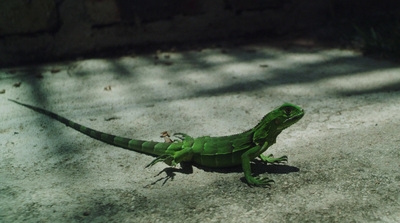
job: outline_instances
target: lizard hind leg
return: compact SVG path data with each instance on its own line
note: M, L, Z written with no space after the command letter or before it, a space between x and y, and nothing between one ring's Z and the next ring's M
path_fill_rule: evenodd
M187 147L178 151L173 151L167 154L164 154L158 157L146 166L146 168L154 165L159 162L164 162L168 165L171 166L175 166L179 163L183 161L191 161L193 154L193 152L191 147Z
M175 166L177 163L173 160L175 159L174 156L177 151L182 150L182 145L177 143L172 143L165 152L165 154L159 156L154 160L146 166L146 168L154 165L159 162L164 162L168 165L171 166Z
M193 154L192 148L188 146L184 147L185 146L181 144L183 143L171 143L171 144L165 152L166 153L159 156L154 160L146 166L146 168L154 165L159 162L164 162L168 165L171 166L175 166L179 163L183 161L191 161Z
M191 139L193 138L188 135L184 133L174 133L173 136L177 138L182 141L183 141L187 138Z
M171 166L175 166L177 164L174 162L174 158L173 155L169 154L166 154L159 156L150 163L147 166L146 164L146 168L150 167L154 165L159 162L164 162L169 165Z

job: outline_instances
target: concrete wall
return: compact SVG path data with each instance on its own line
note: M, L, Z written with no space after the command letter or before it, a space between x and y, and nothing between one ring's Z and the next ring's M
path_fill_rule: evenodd
M0 65L11 65L35 61L44 61L57 58L74 58L82 54L100 51L104 49L124 46L133 47L151 44L185 42L197 40L216 39L226 38L251 34L264 35L280 35L298 30L321 26L333 16L336 2L347 5L346 1L331 0L227 0L109 0L14 0L10 1L0 1Z

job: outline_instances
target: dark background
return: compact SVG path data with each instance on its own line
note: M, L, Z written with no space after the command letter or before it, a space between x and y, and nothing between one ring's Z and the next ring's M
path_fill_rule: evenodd
M17 0L0 2L1 13L0 18L0 66L9 66L74 58L107 56L134 52L185 47L208 47L217 44L252 42L270 43L275 41L305 39L313 43L329 44L338 47L351 47L360 48L364 53L391 58L398 57L400 37L399 15L400 1L380 0L382 1L366 0L347 1L343 0L250 0L246 1L236 0L172 0L168 1L152 0L145 1L133 0L87 0L83 1L61 0Z

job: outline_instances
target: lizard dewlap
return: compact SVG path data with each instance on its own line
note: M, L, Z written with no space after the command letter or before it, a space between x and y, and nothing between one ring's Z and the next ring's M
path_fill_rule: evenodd
M158 157L146 166L151 166L159 162L164 162L169 165L174 166L179 163L184 162L192 162L207 167L216 168L220 168L241 165L248 184L256 186L269 186L274 181L264 177L252 177L250 162L258 157L266 163L278 163L287 161L287 156L283 156L279 158L273 158L272 155L264 156L263 153L272 145L276 142L276 138L281 132L301 119L304 114L304 110L296 105L286 103L264 116L260 122L253 128L240 134L218 137L214 137L206 136L195 138L183 133L174 134L181 139L173 142L157 142L132 139L113 135L101 132L87 127L74 122L47 110L19 102L9 99L9 100L55 119L80 132L93 138L109 144L138 152L156 156Z

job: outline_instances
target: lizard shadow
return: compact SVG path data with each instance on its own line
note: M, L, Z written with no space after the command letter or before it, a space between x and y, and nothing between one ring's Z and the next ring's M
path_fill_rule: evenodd
M159 172L156 177L160 175L165 172L166 176L158 179L152 183L147 186L153 185L161 181L163 181L162 185L165 185L169 180L173 181L176 173L189 174L193 174L193 166L206 172L229 173L235 172L239 173L243 172L241 165L238 166L222 168L211 168L191 163L180 162L181 168L168 167ZM296 167L283 164L278 164L268 165L263 162L259 160L254 160L251 164L252 173L255 175L258 175L266 173L273 174L287 174L293 172L298 172L300 169Z
M252 173L257 175L260 174L266 173L279 174L285 174L293 172L298 172L299 168L296 167L283 164L267 164L259 160L252 160L251 165ZM243 172L241 165L232 167L220 168L211 168L202 166L195 164L191 164L194 166L207 172L228 173L233 173L231 172L239 173Z
M267 173L272 174L287 174L293 172L298 172L301 170L300 169L294 166L292 166L284 164L265 164L263 161L259 160L254 160L253 162L252 169L252 173L256 175Z
M184 162L180 163L181 168L169 167L167 167L160 171L155 177L159 176L163 173L164 173L165 171L166 175L165 177L162 177L151 183L147 185L146 186L146 187L157 184L158 182L163 181L162 185L165 185L169 179L170 180L173 181L175 176L176 176L176 173L191 174L193 173L193 166L191 163L187 163Z

